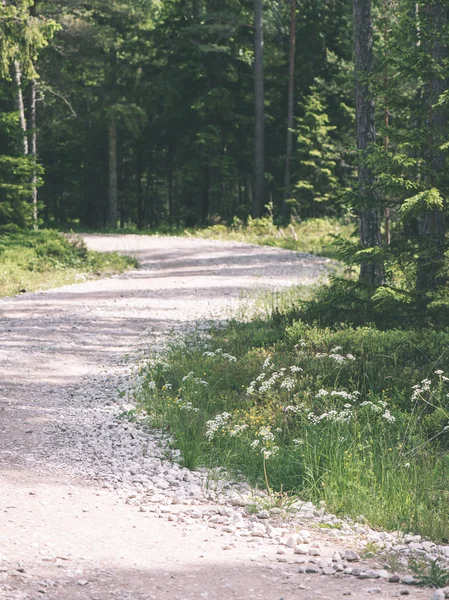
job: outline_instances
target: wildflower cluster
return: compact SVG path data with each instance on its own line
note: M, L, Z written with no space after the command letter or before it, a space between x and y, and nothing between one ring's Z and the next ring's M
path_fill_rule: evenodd
M441 435L449 432L449 394L447 391L447 384L449 380L442 370L437 370L433 373L438 377L433 381L428 378L423 379L420 383L414 386L411 398L415 411L419 414L432 439L439 438Z
M188 374L182 377L182 382L192 381L193 383L198 384L204 386L208 386L208 382L201 378L195 377L194 371L190 371Z
M237 362L237 358L234 356L230 354L225 352L220 348L213 352L211 351L207 351L203 353L203 356L206 357L214 359L215 358L222 358L228 361L229 362Z
M224 412L217 415L213 419L206 422L206 429L205 436L209 441L212 440L217 432L224 430L232 416L229 412Z
M297 383L294 379L304 370L295 364L287 368L281 368L277 371L271 363L271 357L268 357L263 364L262 368L263 370L257 378L251 382L246 391L247 395L250 396L257 394L264 394L268 392L274 391L277 387L279 391L284 390L287 392L292 392L295 388Z
M328 358L340 364L355 360L355 357L349 353L345 355L339 352L343 349L339 346L335 346L337 347L332 348L329 353L319 353L315 354L315 358Z

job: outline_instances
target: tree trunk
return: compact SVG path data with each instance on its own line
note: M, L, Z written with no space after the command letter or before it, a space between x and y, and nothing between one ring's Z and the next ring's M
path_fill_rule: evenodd
M117 130L117 124L115 116L109 116L109 194L108 217L108 226L113 229L117 228L118 212L118 173Z
M145 225L145 206L142 187L142 168L140 151L138 149L138 154L136 164L136 175L137 197L137 226L139 230L143 229Z
M29 109L28 113L29 119L31 155L33 163L32 186L33 221L34 230L38 230L38 216L37 203L38 199L37 180L37 173L36 169L37 163L37 128L36 101L37 83L34 77L29 84ZM30 8L30 15L33 19L37 19L38 15L37 10L38 0L34 0L34 2Z
M288 96L287 134L286 141L286 154L285 165L284 188L282 212L283 218L286 223L290 220L290 208L287 201L290 197L291 169L293 142L294 108L294 83L295 61L296 31L296 0L290 0L291 4L290 30L289 41L289 73Z
M32 185L33 220L33 226L36 231L38 228L38 218L37 203L38 199L37 182L37 174L36 170L37 162L37 133L36 128L37 124L36 113L36 91L37 87L36 80L34 79L30 82L29 93L29 116L30 138L30 153L32 157L33 164Z
M387 153L389 149L389 83L388 54L385 57L384 78L384 125L385 129L384 140L384 148ZM391 219L390 208L386 207L384 210L385 238L385 245L391 245ZM386 48L388 53L388 46L389 33L388 29L389 17L389 7L388 0L384 0L384 13L383 17L384 21L384 43Z
M19 113L20 125L23 135L23 153L26 157L28 154L27 124L26 122L22 88L22 76L20 64L19 60L15 60L13 64L13 76L16 87L16 109Z
M202 181L201 208L201 225L207 225L207 221L209 212L209 204L210 200L209 193L209 184L210 186L209 179L210 179L209 174L209 169L207 165L203 170Z
M264 202L264 182L264 124L265 120L264 115L264 76L263 53L263 0L254 0L254 83L255 105L255 124L254 147L254 185L252 213L254 218L259 218Z
M373 48L371 10L371 0L353 0L354 37L355 47L354 61L356 85L355 93L356 105L356 130L357 146L360 156L358 171L359 194L360 210L359 214L360 224L360 243L365 248L373 248L381 245L381 215L374 188L374 174L366 162L366 154L369 150L370 145L375 142L375 112L374 101L372 97L370 81L373 74ZM372 259L368 259L361 262L360 276L359 280L367 285L378 286L383 283L384 271L382 263Z
M441 94L447 90L447 80L441 73L448 55L448 48L445 34L448 20L446 3L439 0L429 0L424 7L425 22L422 27L427 30L424 39L424 50L432 58L432 70L427 86L427 126L428 138L426 152L426 160L428 173L426 177L430 186L438 188L445 177L446 165L446 155L439 147L446 140L447 122L446 108L442 106L436 106ZM429 211L419 217L418 222L418 232L421 250L417 266L417 290L424 293L433 290L438 286L439 272L444 257L445 243L445 224L443 211Z
M108 127L109 149L109 191L108 214L108 226L113 229L117 228L118 214L118 163L117 130L117 119L112 109L109 118ZM110 82L112 98L115 98L116 93L117 73L117 51L113 46L110 51Z

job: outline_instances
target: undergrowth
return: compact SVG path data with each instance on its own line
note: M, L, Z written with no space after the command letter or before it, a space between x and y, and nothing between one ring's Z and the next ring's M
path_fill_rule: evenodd
M64 236L55 231L49 230L15 233L0 234L0 296L8 296L25 292L51 288L79 281L83 276L96 277L124 271L126 269L136 266L136 260L113 253L100 253L88 250L80 237L70 234Z
M372 526L419 533L437 540L449 538L449 330L381 331L371 326L324 328L288 319L280 310L268 316L245 323L235 321L207 336L192 336L173 343L164 359L149 363L142 373L139 397L141 407L152 425L167 428L181 452L183 463L189 467L221 465L272 491L287 491L315 502L324 501L328 509L341 515L364 516Z
M308 219L298 223L292 223L286 227L279 227L274 224L272 216L268 215L267 217L256 219L249 218L246 225L236 218L231 226L220 224L214 225L204 229L198 229L193 232L185 231L187 235L193 235L200 238L229 240L278 247L301 252L305 252L332 258L338 258L338 251L335 245L333 236L339 236L344 239L349 239L356 227L350 216L341 219L333 218L322 218Z

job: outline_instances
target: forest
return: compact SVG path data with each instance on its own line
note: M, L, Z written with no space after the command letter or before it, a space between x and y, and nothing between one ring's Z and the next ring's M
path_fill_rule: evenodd
M311 217L354 215L360 218L359 240L339 239L341 256L360 267L360 281L376 288L393 283L383 301L406 302L405 293L415 289L427 295L444 286L445 214L448 183L445 166L447 145L447 70L448 56L447 3L439 0L295 0L90 0L1 0L0 13L0 225L3 231L40 226L81 229L156 228L162 225L204 226L214 224L241 224L264 216L269 207L276 223L300 222Z

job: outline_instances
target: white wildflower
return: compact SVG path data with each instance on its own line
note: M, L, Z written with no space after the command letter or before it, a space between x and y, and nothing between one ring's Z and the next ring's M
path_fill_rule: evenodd
M180 409L185 411L192 412L199 412L200 409L196 407L193 407L192 403L191 402L187 402L183 404L180 404Z
M269 448L262 448L261 452L266 460L267 460L272 456L276 455L279 450L279 447L277 446L273 446Z
M262 369L266 369L270 366L271 360L271 356L268 356L265 360L262 366Z
M302 372L303 370L303 369L297 366L293 365L294 366L290 366L290 371L293 373Z
M247 387L246 394L248 395L252 395L255 391L256 381L252 381L248 388Z
M223 412L223 413L216 415L215 418L206 422L206 431L205 436L208 440L212 440L216 432L226 425L230 418L231 418L231 414L227 412Z
M264 426L259 429L257 435L262 438L265 442L272 441L276 438L275 437L271 430L271 426Z
M346 359L345 358L343 355L335 353L332 353L328 356L338 363L344 363Z
M286 377L282 383L280 384L280 388L283 389L290 391L295 387L295 383L293 379L289 377Z
M248 428L248 424L244 423L243 424L237 425L232 428L229 432L229 433L231 437L235 437L237 436L243 431Z
M313 424L315 424L319 422L319 420L317 416L312 412L309 412L307 416L308 420Z

